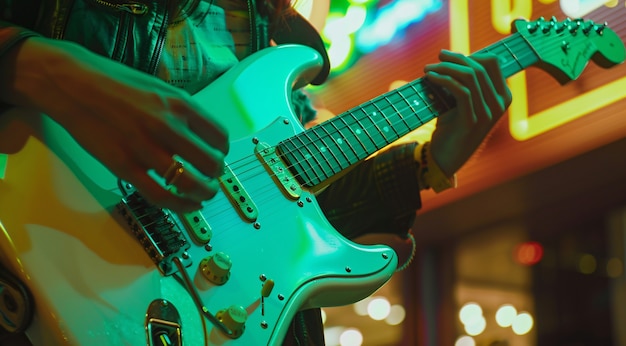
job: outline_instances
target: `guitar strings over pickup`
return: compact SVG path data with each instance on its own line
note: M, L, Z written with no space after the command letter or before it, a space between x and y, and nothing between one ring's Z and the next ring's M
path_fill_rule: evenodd
M295 200L299 198L302 194L302 188L294 176L281 159L276 151L276 148L266 143L258 143L255 149L256 154L270 175L288 198Z
M230 167L226 166L224 174L219 179L224 191L224 192L235 207L239 214L246 220L250 222L256 221L258 217L258 209L252 200L252 199L248 193L244 188Z

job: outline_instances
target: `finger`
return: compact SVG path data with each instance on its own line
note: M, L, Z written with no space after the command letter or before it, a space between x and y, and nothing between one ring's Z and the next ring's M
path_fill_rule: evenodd
M471 94L469 89L455 79L446 74L441 74L435 69L427 70L425 77L434 84L445 89L452 94L457 103L458 114L470 114L473 116L468 120L472 122L477 122L476 115L472 111L474 107L473 107ZM439 117L439 125L447 119L445 116ZM448 114L454 114L453 112ZM451 122L454 119L450 119Z
M484 99L486 105L489 109L490 116L494 116L501 115L511 102L511 94L507 87L496 57L493 53L479 53L469 56L444 50L440 52L440 60L460 64L470 67L474 72L480 86L480 90Z
M140 160L137 160L132 151L120 145L112 144L106 151L111 154L106 162L113 173L120 178L132 184L139 193L151 203L159 207L170 209L179 212L189 212L201 208L201 201L196 199L192 199L186 196L174 194L161 184L154 180ZM120 141L114 143L124 143ZM148 155L143 156L148 157Z
M190 164L183 164L179 174L175 174L171 172L173 165L177 162L177 158L154 143L147 138L143 138L135 141L136 145L131 145L134 155L134 160L146 171L154 170L156 174L167 180L165 176L176 177L175 187L177 193L195 201L200 202L212 198L217 192L217 187L206 178L190 167ZM175 183L164 181L166 185Z
M492 54L484 55L476 54L474 57L475 60L480 63L484 67L492 82L498 95L500 95L503 99L505 108L508 108L512 101L512 94L507 84L500 65L498 60L496 56Z
M229 144L228 134L225 128L211 115L201 111L197 112L191 109L187 112L183 114L187 114L187 120L188 128L196 134L210 146L220 150L223 155L227 154L229 150Z
M174 124L169 124L162 122L156 122L148 129L149 133L144 135L145 139L154 138L158 142L158 146L162 146L164 151L176 154L192 165L205 176L215 178L222 175L224 168L224 159L225 155L219 150L208 145L186 126L188 124L183 124L177 119Z
M492 117L491 107L486 103L488 98L497 99L489 96L490 91L488 87L481 82L480 74L477 70L484 69L478 63L473 63L466 57L457 53L443 51L440 55L441 63L428 66L426 70L434 71L440 74L449 76L463 85L469 90L468 97L472 97L472 110L475 115L475 120L491 121Z
M182 195L173 193L158 183L144 171L143 173L141 168L136 168L132 177L127 178L127 181L131 182L134 186L149 203L156 205L160 207L183 213L194 211L201 208L201 202L199 201L190 199Z

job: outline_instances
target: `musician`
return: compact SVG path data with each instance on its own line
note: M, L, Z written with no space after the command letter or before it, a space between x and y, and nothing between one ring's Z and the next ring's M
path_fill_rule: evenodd
M69 131L82 146L116 175L133 184L142 195L156 205L179 213L199 209L202 202L214 196L219 188L218 182L229 147L229 135L210 111L203 110L191 97L243 58L272 44L297 43L314 47L325 59L325 65L310 83L321 84L327 76L329 67L324 45L313 27L291 7L289 0L181 0L177 1L115 0L0 0L0 99L3 108L20 106L46 113ZM434 188L438 191L454 186L454 173L466 162L510 104L511 96L494 56L470 57L442 50L439 62L424 67L425 77L433 84L446 89L456 98L457 108L441 116L430 143L406 143L394 146L363 162L318 195L318 201L333 225L347 237L352 238L365 233L384 232L407 236L417 209L421 207L420 190ZM297 315L284 343L302 345L324 343L318 309ZM313 119L315 112L302 90L296 90L293 98L294 108L304 124ZM174 185L179 193L173 193L151 177L147 171L156 172ZM197 169L172 170L174 154Z

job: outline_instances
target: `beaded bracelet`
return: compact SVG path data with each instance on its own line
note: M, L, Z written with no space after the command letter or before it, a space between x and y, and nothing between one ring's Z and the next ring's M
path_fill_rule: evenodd
M415 161L419 164L418 171L418 183L421 189L425 189L432 188L437 193L453 187L457 186L456 173L451 177L446 176L434 160L430 148L430 142L425 142L417 146L414 153Z

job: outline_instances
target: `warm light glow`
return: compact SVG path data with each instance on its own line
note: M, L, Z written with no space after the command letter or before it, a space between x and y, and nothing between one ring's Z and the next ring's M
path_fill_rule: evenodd
M495 317L497 324L502 327L508 327L512 325L514 320L517 316L517 312L516 308L509 304L503 304L497 311Z
M474 339L470 336L462 336L458 338L455 343L455 346L476 346L476 343Z
M474 319L469 323L465 324L464 327L466 333L471 336L475 336L481 334L486 328L486 319L482 316L481 316Z
M515 250L515 258L517 262L523 265L534 265L538 263L542 259L543 255L543 248L541 244L537 242L525 242L518 245Z
M623 262L618 258L611 258L607 263L607 275L612 278L616 278L620 277L623 273Z
M512 327L513 332L518 335L523 335L528 333L532 329L534 322L532 317L528 312L523 312L516 316L513 322Z
M507 79L509 87L514 97L508 112L509 116L509 130L513 138L520 141L525 141L590 113L626 98L626 77L604 85L534 114L529 114L528 107L526 72L523 71ZM465 54L470 54L470 41L469 0L450 0L449 4L450 40L450 49ZM522 14L530 8L531 0L514 1L515 6L507 10L513 15ZM615 4L615 0L591 0L584 6L590 8L597 7L597 3L607 3L609 7ZM495 6L508 5L507 1L493 1L492 6L492 14L496 17L496 11L506 11L507 7L493 8ZM568 13L563 7L574 6L583 0L560 0L563 11ZM556 0L541 0L542 3L550 3ZM569 16L573 18L582 17L579 15ZM509 25L510 21L504 20L505 24ZM494 29L501 25L497 23Z
M626 93L621 92L626 89L626 77L625 77L592 90L547 109L534 114L528 114L526 84L525 72L522 72L508 79L510 89L515 96L514 100L509 109L509 114L510 118L509 127L512 136L519 141L523 141L537 136L550 130L616 102L626 97Z
M582 255L579 261L578 268L579 266L579 271L584 274L589 274L594 273L597 267L597 263L596 259L593 255L587 254L583 254L585 255Z
M460 310L459 315L460 321L465 325L474 323L474 321L482 317L482 309L477 303L471 302L465 304Z
M339 340L340 340L340 345L343 346L358 346L362 345L363 341L363 336L361 332L359 330L355 329L348 329L341 333Z
M606 0L560 0L560 6L563 13L569 17L574 18L581 18L586 15L600 7L608 1Z
M368 309L368 305L373 298L372 297L368 297L366 298L353 304L353 308L356 314L360 316L365 316L368 314L367 309Z
M427 15L438 10L442 7L442 1L428 0L396 0L387 3L379 9L370 24L365 26L357 33L356 44L362 52L370 52L379 47L388 43L395 37L403 32L408 26L421 20Z
M340 341L340 338L342 334L346 329L345 327L337 326L333 327L324 327L323 331L325 340L328 345L339 345Z
M385 320L386 323L390 325L397 325L401 324L404 320L406 315L406 311L402 305L401 305L396 304L391 306L389 314Z
M390 312L391 306L389 302L386 298L373 298L368 305L367 310L370 317L375 320L384 320L388 316Z
M527 0L525 1L513 1L491 0L491 6L492 10L491 14L492 24L493 28L501 34L506 35L511 34L511 22L519 18L530 18L532 15L532 1Z
M323 309L321 309L321 314L322 324L325 324L327 320L327 314L325 310Z

